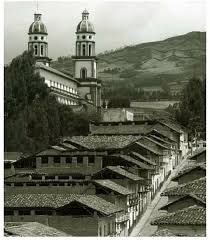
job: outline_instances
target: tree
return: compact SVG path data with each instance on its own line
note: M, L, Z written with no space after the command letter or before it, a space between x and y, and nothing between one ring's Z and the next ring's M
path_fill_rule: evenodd
M36 97L30 107L28 117L28 123L27 128L28 132L27 135L32 138L34 139L35 149L35 150L39 150L49 145L49 130L48 117L46 109L47 107L45 103L41 102L39 96L36 96Z
M114 97L110 99L108 103L108 107L111 108L129 108L130 106L130 100L128 98L122 97Z
M198 79L191 79L188 84L187 84L183 90L183 93L179 106L174 107L174 109L173 113L178 122L179 122L184 126L188 128L192 136L197 132L205 132L206 130L206 90L205 81L206 80L202 81ZM172 113L172 110L170 106L170 110Z

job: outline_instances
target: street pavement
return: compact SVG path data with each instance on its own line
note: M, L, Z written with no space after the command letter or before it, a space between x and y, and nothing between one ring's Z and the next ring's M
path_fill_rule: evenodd
M186 163L186 159L184 159L180 164L172 173L169 177L164 183L162 187L153 200L150 205L148 205L147 209L143 215L130 234L131 237L142 236L151 236L156 232L157 228L157 226L151 225L150 222L156 217L163 215L165 213L162 211L157 210L168 202L168 197L166 196L160 196L160 195L166 188L176 186L177 184L176 182L172 182L171 179Z

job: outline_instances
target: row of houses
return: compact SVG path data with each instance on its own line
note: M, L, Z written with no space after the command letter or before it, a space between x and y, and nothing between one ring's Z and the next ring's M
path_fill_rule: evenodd
M136 122L90 124L90 136L80 136L66 137L59 143L30 156L23 156L14 161L5 160L5 222L37 222L53 228L72 236L128 236L130 232L144 212L149 204L173 170L183 159L187 152L188 141L187 134L181 126L164 121L140 121ZM110 133L110 128L116 134Z
M167 189L160 195L168 197L168 203L163 206L159 209L162 215L151 222L152 225L157 225L158 229L154 236L160 236L161 234L165 236L186 236L190 237L201 236L206 236L206 150L207 149L203 148L193 154L188 160L184 166L171 180L178 184L173 187Z

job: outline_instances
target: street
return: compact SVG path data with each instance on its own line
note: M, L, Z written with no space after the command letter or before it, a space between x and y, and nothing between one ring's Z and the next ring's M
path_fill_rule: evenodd
M156 232L157 228L157 226L151 225L150 222L156 217L160 216L165 213L161 211L158 211L158 209L167 203L168 199L168 197L166 196L160 196L161 193L167 188L172 187L178 185L174 182L171 182L171 178L186 164L186 159L184 159L177 168L176 168L165 182L160 190L160 191L153 200L149 206L148 206L146 211L141 218L132 231L130 235L131 236L133 237L138 236L151 236Z

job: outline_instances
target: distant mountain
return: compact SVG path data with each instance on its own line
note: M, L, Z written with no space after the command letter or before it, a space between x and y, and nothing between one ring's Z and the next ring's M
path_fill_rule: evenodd
M129 83L136 87L153 86L160 86L164 83L178 82L179 83L183 81L185 82L194 76L204 79L205 75L206 67L206 32L191 32L184 35L174 37L161 41L145 43L133 46L129 46L115 50L107 51L104 53L98 55L99 59L98 64L98 76L106 85L110 85L110 81L114 81L118 80ZM73 65L72 60L68 57L64 57L52 63L53 68L73 74Z

